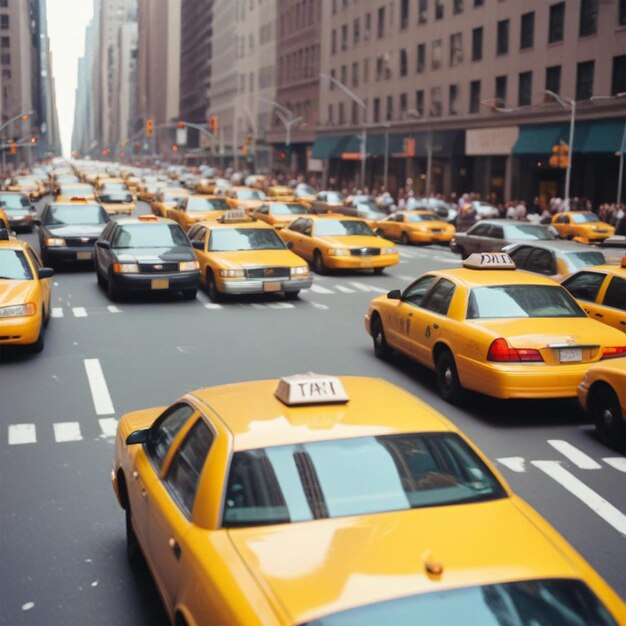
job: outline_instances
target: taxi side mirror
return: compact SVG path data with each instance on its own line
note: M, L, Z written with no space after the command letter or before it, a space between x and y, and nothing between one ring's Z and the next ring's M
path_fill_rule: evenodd
M204 241L201 241L195 240L190 243L192 243L192 247L199 250L203 250L204 248Z
M146 428L132 432L126 439L126 445L143 444L150 442L150 429Z
M54 269L49 267L43 267L38 269L38 278L41 279L51 278L54 274Z
M390 291L386 294L388 299L396 300L400 300L402 295L400 290L399 289L395 289Z
M289 250L292 250L294 246L293 242L289 241L285 243L287 244L286 245Z
M112 247L111 246L110 242L106 241L97 241L96 244L99 247L103 249L109 249Z

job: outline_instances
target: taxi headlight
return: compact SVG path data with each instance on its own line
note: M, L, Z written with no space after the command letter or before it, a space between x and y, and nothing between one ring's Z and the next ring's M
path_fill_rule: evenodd
M332 256L347 256L351 253L348 251L350 250L338 248L340 249L331 249L333 248L329 249L329 255Z
M220 277L225 278L243 278L245 275L245 271L242 269L221 269L220 272Z
M291 275L292 276L296 276L305 275L309 273L309 270L308 266L303 266L299 267L292 267L290 271Z
M430 229L426 226L422 226L418 227L418 230L422 232L428 232L429 230Z
M199 268L199 262L197 261L187 261L185 262L180 262L179 265L179 271L189 271L198 270Z
M44 240L46 246L49 247L59 247L66 246L66 242L65 239L61 238L50 237L46 237Z
M36 312L36 307L34 303L27 303L25 304L0 307L0 318L18 317L27 316L33 316Z
M381 254L385 255L386 254L397 254L397 248L393 247L387 247L381 249Z
M118 273L139 273L139 265L136 263L114 263L112 267L113 272Z

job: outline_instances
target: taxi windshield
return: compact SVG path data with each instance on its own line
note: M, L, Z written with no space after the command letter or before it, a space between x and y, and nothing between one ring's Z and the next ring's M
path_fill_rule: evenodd
M177 224L157 223L145 223L141 224L128 224L120 227L116 233L112 247L117 249L122 248L145 248L182 246L189 247L189 243L183 231Z
M551 624L563 626L581 626L589 623L598 626L618 626L596 595L582 581L573 579L539 579L518 581L445 590L415 595L357 607L319 618L303 626L375 626L382 624L392 624L396 626L414 626L419 615L419 622L433 626L444 626L467 623L468 614L472 616L471 622L488 626L514 625L519 626L537 626Z
M376 236L367 223L356 220L341 220L325 219L316 221L314 228L314 232L315 236L350 236L354 235L363 236Z
M259 190L247 190L237 190L236 195L237 199L242 200L248 200L252 199L254 200L258 199L260 200L266 198L266 194Z
M440 221L440 217L433 213L423 213L419 214L408 214L407 219L408 222L437 221Z
M405 434L323 441L236 452L233 457L227 486L223 520L223 527L250 526L304 521L444 505L476 502L506 497L505 491L491 472L465 442L455 433L409 433Z
M213 211L224 211L229 208L224 198L218 198L214 199L208 198L191 198L187 203L187 211L190 212Z
M537 285L500 285L496 286L471 288L467 311L467 319L502 318L529 318L542 317L546 318L561 317L585 317L585 314L575 301L564 288L559 286Z
M188 194L184 193L174 192L172 193L164 193L163 196L163 202L176 202L181 199L187 197Z
M306 209L301 205L297 204L293 204L273 203L271 207L270 213L275 215L298 214L306 214Z
M514 240L552 240L556 238L546 227L540 225L524 224L505 224L505 234L507 239Z
M598 222L600 221L597 215L593 213L571 213L571 219L573 223L577 224Z
M210 251L230 251L253 250L280 250L285 249L285 245L273 229L245 228L219 228L211 231L208 249Z
M60 186L60 195L64 196L79 197L85 197L94 195L92 187L82 186L76 186L78 187L70 186Z
M598 251L590 251L588 252L584 251L582 252L576 252L566 253L565 256L569 266L575 270L592 265L601 265L607 263L603 253Z
M0 280L4 279L13 280L31 280L33 277L31 269L25 256L21 250L7 249L0 249Z
M1 208L8 212L15 210L23 211L30 207L30 202L26 196L17 194L13 195L10 195L0 195L0 208Z
M128 192L127 186L123 183L104 183L102 186L102 190L106 192Z
M104 224L108 222L107 216L103 209L97 204L91 204L89 205L76 205L50 206L45 218L44 224L48 226L67 225L93 225Z

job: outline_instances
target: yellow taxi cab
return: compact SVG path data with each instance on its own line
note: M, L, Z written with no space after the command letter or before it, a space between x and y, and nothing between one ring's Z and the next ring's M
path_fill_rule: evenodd
M29 175L19 175L12 178L6 189L7 191L23 193L27 195L31 201L37 201L47 193L43 184L37 177Z
M9 222L9 219L7 215L1 207L0 210L0 229L5 229L9 234L12 230L11 226Z
M351 270L372 270L379 275L385 268L398 264L399 258L397 249L392 242L377 236L365 221L361 219L331 213L320 215L309 215L298 218L280 231L280 236L294 252L311 263L314 270L319 274L323 274L330 270L340 269Z
M225 195L230 208L235 209L243 209L250 212L262 205L266 200L266 194L260 189L251 187L235 186L226 191Z
M89 202L96 202L96 197L94 189L90 184L84 183L61 183L55 196L55 202L59 203L64 202L68 202L79 198Z
M191 194L190 190L185 189L181 187L163 187L156 192L154 195L151 202L151 209L154 215L161 217L165 217L168 210L172 208L182 199L187 197Z
M295 194L293 189L287 186L273 185L275 186L270 186L267 190L267 196L268 200L272 201L287 202L291 202L295 200Z
M288 249L272 227L249 216L242 211L226 211L216 222L202 222L192 227L188 234L200 265L200 276L210 298L214 301L219 301L226 295L260 294L282 292L286 299L296 299L301 290L311 287L312 278L308 265L298 256Z
M626 333L626 257L623 257L621 267L610 265L602 265L587 267L571 275L561 283L578 301L589 316Z
M97 200L109 214L122 214L131 215L136 206L134 197L126 184L122 179L114 178L105 178L98 183L96 189L96 196Z
M603 362L592 365L579 385L577 391L580 404L593 417L598 435L603 442L622 452L626 452L626 358L620 358L607 362Z
M424 243L449 242L456 232L455 227L443 220L434 212L425 210L408 210L406 211L397 211L385 218L376 222L374 226L376 233L387 238L396 240L405 245L412 243Z
M601 221L595 213L583 211L570 211L555 214L552 218L551 224L558 232L560 237L570 239L579 238L583 241L601 241L615 234L615 228L609 224Z
M429 272L418 278L403 291L395 290L373 300L365 317L365 328L373 339L375 354L380 358L387 358L394 349L401 352L435 371L438 391L445 400L458 404L465 388L498 398L567 398L576 396L576 389L590 365L600 360L626 355L626 336L622 332L589 318L567 290L550 279L516 270L513 262L506 253L474 253L467 258L461 268Z
M44 349L44 331L50 316L51 296L51 277L55 274L51 268L43 267L39 257L27 242L11 237L8 230L0 228L0 346L13 345L29 345L36 353Z
M187 232L191 226L202 221L211 221L216 220L223 215L225 211L230 210L226 201L222 196L193 194L182 198L172 207L166 209L166 216L178 222L183 228Z
M196 181L194 188L196 194L214 195L216 186L215 184L215 180L211 178L201 178Z
M280 229L288 225L300 216L308 213L307 208L304 204L293 201L279 201L271 200L252 211L251 215L256 218L269 224L275 228Z
M118 423L111 477L117 500L125 512L127 554L132 563L147 562L172 623L193 626L208 624L244 624L248 626L431 624L471 624L624 624L626 606L612 589L548 522L513 492L489 461L451 422L416 397L381 379L310 374L210 387L189 392L168 407L148 408L124 415Z

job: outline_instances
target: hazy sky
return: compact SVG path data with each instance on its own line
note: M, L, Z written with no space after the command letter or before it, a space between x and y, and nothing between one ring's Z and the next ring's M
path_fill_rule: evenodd
M74 116L75 93L77 78L77 60L83 55L84 49L85 28L93 14L93 0L46 0L47 4L48 32L53 58L53 75L55 79L57 109L64 156L69 156L71 149L71 138Z

